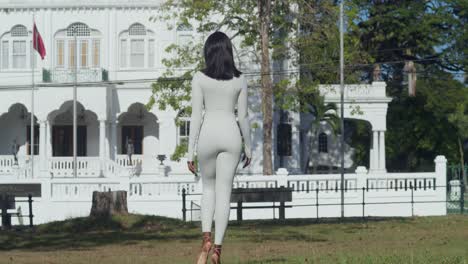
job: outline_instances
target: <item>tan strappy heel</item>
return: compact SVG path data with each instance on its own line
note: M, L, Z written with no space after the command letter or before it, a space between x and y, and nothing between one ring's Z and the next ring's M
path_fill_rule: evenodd
M198 256L197 260L197 264L206 264L209 253L210 252L212 243L211 242L211 232L203 232L203 238L201 251Z
M214 244L213 253L211 256L211 263L214 264L221 264L220 258L222 245L220 245Z

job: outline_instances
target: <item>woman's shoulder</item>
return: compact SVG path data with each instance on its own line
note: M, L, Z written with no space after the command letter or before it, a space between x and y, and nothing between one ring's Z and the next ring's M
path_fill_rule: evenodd
M214 79L206 75L203 71L199 70L197 71L195 71L192 77L193 80L199 79L201 78L203 78ZM237 76L234 75L233 78L232 78L228 80L223 80L226 81L242 81L246 79L244 73L241 73Z
M194 79L199 77L200 75L201 73L202 75L202 72L198 70L199 71L195 71L192 78Z

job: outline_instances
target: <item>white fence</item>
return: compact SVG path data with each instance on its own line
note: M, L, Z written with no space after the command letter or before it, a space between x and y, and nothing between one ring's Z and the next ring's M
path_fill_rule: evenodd
M93 191L126 190L128 194L128 207L130 212L135 213L160 215L182 219L182 188L186 189L188 194L186 203L187 209L192 204L199 209L202 190L202 179L194 176L167 176L121 177L42 178L7 180L0 179L0 183L40 183L42 187L42 197L33 200L34 223L38 224L56 220L89 215ZM445 215L447 211L446 206L446 160L443 155L435 158L435 171L420 173L386 173L376 174L368 173L364 167L358 167L357 173L345 174L344 211L345 216L378 216ZM298 175L284 175L266 176L236 176L232 187L275 187L284 186L293 188L293 201L285 204L293 206L285 210L286 218L337 217L341 215L341 194L339 190L341 183L340 174ZM269 219L278 217L278 209L249 209L243 211L243 219ZM234 221L237 217L233 208L229 218ZM27 209L27 204L18 203L24 213ZM253 203L244 205L270 205L273 203ZM197 217L191 220L198 220L200 211L191 214ZM18 219L12 218L12 224L18 224ZM109 170L118 170L110 165ZM190 220L190 212L187 219Z

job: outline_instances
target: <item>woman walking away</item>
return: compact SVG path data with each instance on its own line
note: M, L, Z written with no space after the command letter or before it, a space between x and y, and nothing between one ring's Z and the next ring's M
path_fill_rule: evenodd
M193 153L195 149L195 141L197 141L197 152L202 180L201 217L203 238L201 251L198 255L197 263L206 263L212 245L211 234L213 215L215 219L215 236L213 250L211 257L211 263L221 263L220 259L222 243L228 223L230 211L230 200L234 176L242 154L244 162L243 169L251 163L251 145L249 123L247 111L247 82L245 76L235 67L231 41L224 33L216 31L207 38L204 47L205 68L195 73L192 80L192 108L188 152L188 168L193 173L197 172L193 158ZM238 118L238 126L234 111L237 103ZM242 137L244 142L244 152L242 153ZM202 123L202 111L204 107L205 112Z

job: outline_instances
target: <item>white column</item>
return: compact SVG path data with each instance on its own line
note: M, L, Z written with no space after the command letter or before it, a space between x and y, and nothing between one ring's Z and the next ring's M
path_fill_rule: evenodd
M117 128L118 120L116 119L114 119L111 124L111 142L110 147L111 151L110 151L112 159L115 160L116 160L117 156Z
M47 160L46 153L46 147L47 149L46 140L46 120L39 120L39 126L40 124L39 131L39 137L40 135L39 142L39 158L40 162L39 166L40 170L40 174L38 175L45 176L47 168L46 164Z
M105 119L99 119L99 155L101 167L101 176L104 177L104 165L105 149L104 151L105 143Z
M53 156L52 149L52 126L50 121L48 119L46 122L46 142L47 147L46 148L46 156L49 158Z
M101 119L100 121L99 119L99 156L101 160L104 160L105 154L105 149L104 151L105 143L105 119Z
M105 154L104 154L107 159L111 159L110 148L110 139L111 135L110 130L110 124L108 121L106 124L105 132L106 130L105 143Z
M168 124L167 120L163 119L162 120L160 116L157 121L159 134L159 138L158 143L159 141L158 151L159 152L155 154L165 154L167 155L166 159L170 154L171 153L167 153L168 148L168 133L167 124Z
M373 130L372 132L373 136L372 145L370 152L370 170L377 170L378 168L378 131Z
M300 128L298 124L297 125L293 123L292 125L291 140L291 153L292 155L287 159L289 162L289 168L290 172L299 174L301 173L300 154Z
M386 171L385 164L385 131L379 131L379 170L382 171Z
M166 159L163 164L168 164L167 162L174 151L176 147L177 143L177 139L176 137L178 128L175 123L174 117L167 115L159 115L157 121L158 125L159 137L159 145L157 155L166 155ZM162 165L158 165L159 176L168 176L166 172L166 165ZM160 164L158 159L157 162Z
M176 139L177 131L177 127L175 123L174 117L167 115L169 116L160 116L157 121L159 126L159 149L157 154L165 154L167 159L174 151L176 147L177 143L177 137Z

